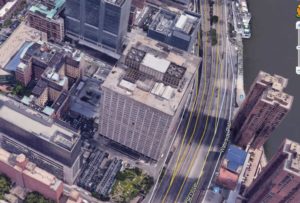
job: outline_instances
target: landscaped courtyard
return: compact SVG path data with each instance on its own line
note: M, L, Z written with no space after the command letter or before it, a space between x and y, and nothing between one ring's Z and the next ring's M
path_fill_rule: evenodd
M125 202L129 202L133 199L138 196L138 195L143 196L148 193L154 182L152 177L142 172L140 169L136 168L131 168L133 169L126 169L123 171L118 173L116 177L116 181L113 187L113 189L111 195L113 201L122 203Z

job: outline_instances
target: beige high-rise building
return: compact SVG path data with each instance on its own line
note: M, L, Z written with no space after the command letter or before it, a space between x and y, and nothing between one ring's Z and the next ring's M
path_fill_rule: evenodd
M246 203L298 203L300 199L300 144L287 139L286 139L281 146L276 154L272 158L267 165L252 184L246 190L244 195L247 199Z
M277 75L272 76L269 74L264 72L260 72L254 83L252 85L250 89L249 93L238 112L233 122L232 131L234 136L234 140L239 146L246 147L249 143L251 147L252 147L257 149L263 145L267 140L271 134L284 118L291 108L293 101L293 96L287 94L281 91L287 86L287 79Z
M103 95L101 99L100 120L99 130L100 134L145 156L156 161L162 154L167 145L171 143L177 125L181 114L194 84L195 73L200 64L201 59L186 52L179 53L171 50L165 51L160 47L158 42L142 36L137 36L126 48L120 64L115 67L102 85Z

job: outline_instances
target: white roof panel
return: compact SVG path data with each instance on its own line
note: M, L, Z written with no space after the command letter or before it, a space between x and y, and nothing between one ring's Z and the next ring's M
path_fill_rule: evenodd
M136 88L136 84L130 82L125 80L121 80L120 84L119 82L120 87L124 88L130 91L132 91Z
M164 73L166 72L171 62L165 59L157 57L152 54L147 53L142 62L143 65L148 67L154 70L159 72Z

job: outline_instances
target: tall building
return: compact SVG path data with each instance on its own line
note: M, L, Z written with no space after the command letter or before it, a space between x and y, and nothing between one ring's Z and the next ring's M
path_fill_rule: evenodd
M247 188L245 192L245 196L247 199L247 203L286 203L288 202L293 203L299 202L300 198L300 144L287 139L286 139L281 146L276 154L272 158L267 165L252 184Z
M293 101L293 96L287 94L282 91L287 85L288 80L287 79L277 75L272 76L269 74L264 72L260 72L255 81L251 87L248 95L239 110L233 122L232 126L232 130L234 137L235 142L240 146L246 147L249 143L251 147L256 148L256 149L260 147L266 142L270 135L280 123L284 118L291 108Z
M194 83L195 73L200 64L201 59L186 52L181 53L166 49L162 49L160 43L143 36L137 35L126 48L120 62L111 72L106 79L102 86L103 94L100 103L100 120L99 133L104 136L141 154L156 161L161 155L166 147L171 141L174 135L175 126L177 126L179 119Z
M100 51L105 53L114 57L118 57L122 50L122 46L127 32L131 5L131 0L66 0L65 13L65 21L66 35L70 38L79 42L79 43Z
M27 19L30 26L47 34L47 39L59 42L63 41L64 37L64 20L59 15L62 9L65 2L65 0L46 0L48 1L44 1L37 3L36 3L29 8L29 10L27 14Z
M58 178L72 185L80 171L81 165L81 143L79 135L72 131L56 123L48 117L26 106L3 95L0 95L0 141L1 147L11 153L20 154L24 154L28 159L39 167L49 172Z

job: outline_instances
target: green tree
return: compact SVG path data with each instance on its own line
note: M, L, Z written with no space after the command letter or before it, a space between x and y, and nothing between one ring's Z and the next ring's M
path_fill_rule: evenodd
M213 23L217 23L219 21L219 17L215 15L211 17L211 22Z
M11 187L11 182L9 178L3 175L0 175L0 199L3 199L4 194L8 193Z
M134 171L138 177L139 176L142 174L142 170L140 168L136 167L135 166Z
M10 19L8 19L4 21L3 25L4 27L8 27L12 24L12 20Z
M12 94L16 95L21 96L25 93L26 89L25 88L22 84L18 83L17 84L14 88L13 87Z
M30 192L32 193L28 193L26 197L24 202L27 203L54 203L54 201L48 199L44 197L44 196L37 192Z

